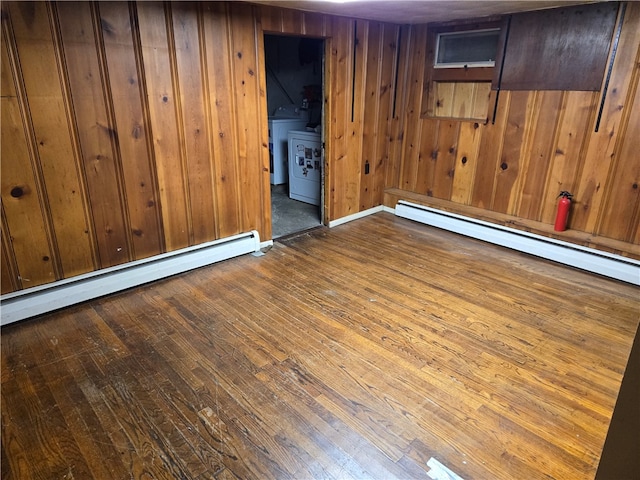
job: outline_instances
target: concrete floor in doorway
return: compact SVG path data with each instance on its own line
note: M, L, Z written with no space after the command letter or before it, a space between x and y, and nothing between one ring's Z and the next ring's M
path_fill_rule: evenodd
M272 219L273 239L302 231L319 226L321 222L320 207L289 198L288 189L288 184L281 185L271 185Z

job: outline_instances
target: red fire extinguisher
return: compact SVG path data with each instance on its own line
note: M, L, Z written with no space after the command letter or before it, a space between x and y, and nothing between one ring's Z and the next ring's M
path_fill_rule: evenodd
M560 199L557 212L554 228L555 231L565 231L566 229L571 203L571 199L573 195L566 191L561 191L559 195Z

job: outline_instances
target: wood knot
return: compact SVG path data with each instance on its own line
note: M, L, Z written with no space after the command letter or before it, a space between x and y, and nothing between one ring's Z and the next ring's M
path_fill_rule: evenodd
M13 188L12 188L10 192L10 195L14 198L19 198L23 196L25 192L22 186L17 186Z

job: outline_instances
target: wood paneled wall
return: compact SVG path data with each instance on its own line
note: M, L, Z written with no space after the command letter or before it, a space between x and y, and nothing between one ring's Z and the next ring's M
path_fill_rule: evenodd
M2 293L26 288L254 229L266 240L271 234L263 33L325 37L325 93L324 116L325 161L324 222L404 198L640 258L640 195L638 79L640 4L629 4L599 132L593 132L601 92L501 92L495 124L420 118L427 27L393 25L234 2L171 3L133 2L5 2L2 6L2 180ZM568 232L558 235L551 230L558 191L570 190L576 198Z
M33 286L254 229L269 239L270 225L267 134L261 39L256 30L251 6L239 3L174 4L109 2L9 2L2 5L2 149L3 269L3 292Z
M262 239L271 239L271 222L264 64L263 32L326 37L325 133L327 158L324 217L327 221L382 204L395 71L397 26L325 16L235 2L171 3L149 2L5 2L2 7L2 288L3 294L254 229L259 231Z
M562 239L640 258L640 94L638 90L640 50L640 4L629 2L599 128L594 131L602 92L544 91L500 92L495 124L490 121L497 92L492 92L487 123L420 118L427 32L427 26L403 27L403 47L399 72L402 77L398 86L404 117L394 122L385 203L392 207L398 199L405 199ZM559 234L553 231L558 193L566 189L575 195L568 232Z

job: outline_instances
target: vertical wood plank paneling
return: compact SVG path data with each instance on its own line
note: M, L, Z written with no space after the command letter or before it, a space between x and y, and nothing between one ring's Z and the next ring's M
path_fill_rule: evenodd
M46 190L46 214L50 219L53 231L52 245L53 255L47 260L53 263L59 277L77 275L94 269L94 261L90 240L88 219L83 197L84 188L75 143L75 133L71 125L70 112L63 73L59 68L59 47L55 38L50 12L44 2L12 3L8 5L20 63L22 77L33 129L38 170L43 185ZM64 242L65 238L74 238L74 242Z
M392 74L396 78L392 78L393 86L390 115L391 121L389 147L389 160L386 166L385 188L400 188L402 182L401 175L404 163L403 158L403 150L406 125L404 116L407 111L409 72L410 65L409 56L413 48L413 40L415 33L415 27L406 25L398 28L394 44L397 51Z
M241 227L240 210L241 193L238 186L238 177L236 157L234 105L231 72L231 56L230 35L227 11L227 5L215 2L204 4L204 27L206 50L206 61L209 95L209 112L212 127L211 136L214 154L215 190L219 236L224 237L238 233Z
M439 120L431 119L422 123L422 129L419 135L420 139L420 145L418 153L418 163L415 191L429 195L433 186L435 161L437 158L437 139L441 123Z
M397 51L396 40L398 36L399 27L388 24L383 24L380 48L379 84L377 97L378 119L376 126L377 130L376 139L377 137L376 157L372 167L371 175L373 176L372 197L367 209L382 204L386 177L386 170L389 164L391 133L391 121L394 93L394 86ZM367 122L371 121L366 117Z
M437 145L432 157L433 171L433 178L431 185L427 194L436 198L446 199L450 198L455 170L455 164L457 149L457 143L459 136L460 122L446 121L441 119L438 131Z
M571 228L583 231L593 232L597 228L605 193L615 186L608 183L608 179L613 160L619 127L629 109L624 107L633 72L632 66L637 60L637 53L640 42L640 3L628 2L623 26L603 112L598 132L591 131L581 175L575 195L575 207L573 211ZM595 127L592 123L590 130Z
M636 62L634 81L632 83L630 94L631 99L626 103L629 107L629 116L628 123L620 126L623 130L621 144L617 149L617 167L611 177L611 183L617 187L610 191L603 213L603 220L599 231L608 237L629 242L633 241L640 219L640 135L636 134L640 131L640 94L638 85L640 70L640 63ZM637 58L640 60L640 44Z
M144 76L150 120L150 130L153 139L155 167L157 176L163 223L164 239L166 247L169 251L189 246L190 228L189 193L185 186L187 173L180 143L181 133L178 128L179 97L176 93L176 80L170 52L173 48L167 33L167 23L171 21L166 17L162 3L150 2L138 2L137 6L139 31L144 69Z
M16 260L11 247L9 231L8 232L6 217L4 212L4 208L2 208L1 217L1 230L0 234L1 246L0 283L0 293L4 294L12 292L21 288L21 282L19 276Z
M471 200L471 204L476 207L482 208L491 209L493 199L497 168L499 168L504 138L504 133L506 126L506 117L509 110L511 96L509 92L502 92L499 97L498 109L496 115L495 124L491 121L482 127L483 129L478 156L478 160L475 174ZM493 90L489 104L492 108L496 101L496 92Z
M382 62L381 34L382 24L374 22L369 25L366 40L366 62L364 66L364 87L363 96L364 108L361 115L362 133L361 173L360 196L360 209L364 210L373 207L375 172L378 153L378 137L379 133L378 126L380 119L379 103L380 69Z
M491 93L491 84L488 82L480 82L474 84L473 104L472 105L471 118L481 120L484 122L488 121L490 112L489 112Z
M406 110L402 116L405 123L405 128L403 137L404 141L402 152L402 160L400 176L401 188L412 191L416 189L418 165L420 161L419 155L421 144L420 134L422 126L420 118L420 110L422 103L422 84L424 76L424 68L427 32L425 27L418 27L412 29L411 46L411 53L406 57L409 64L408 80L405 84L409 91L407 97Z
M555 149L555 133L563 92L551 91L538 92L540 99L539 105L536 109L538 113L534 131L528 152L525 152L524 157L526 173L525 180L522 185L520 203L518 207L517 214L522 217L536 220L540 220L541 201L544 197L550 161L552 153Z
M180 91L180 104L182 108L182 127L184 134L184 147L186 156L190 207L192 227L192 236L191 243L197 244L217 239L213 176L211 160L212 156L209 142L210 134L205 107L208 102L201 56L203 35L198 5L190 2L172 2L172 13L176 60Z
M49 241L47 221L41 207L41 191L35 169L35 147L31 141L29 117L15 83L19 76L16 63L10 60L8 47L11 47L13 57L15 45L11 44L11 31L9 19L3 17L1 50L2 56L0 93L1 91L0 108L1 122L0 139L1 169L0 174L2 202L2 226L3 244L7 244L17 265L12 276L12 283L22 289L53 281L56 277L51 260L53 254Z
M159 253L165 249L162 223L157 188L157 182L149 136L149 127L143 100L143 87L138 68L139 59L134 43L135 27L132 23L128 5L116 2L94 3L100 20L101 34L105 72L107 76L110 105L116 128L123 188L123 192L120 199L110 198L113 209L117 201L123 202L125 209L127 228L125 232L118 232L126 235L125 240L133 249L132 255L137 259ZM115 244L113 249L108 252L113 262L121 260L115 255L121 255L125 249L125 245ZM107 224L104 236L114 235L113 229Z
M118 252L119 245L126 244L124 233L126 232L124 206L120 200L122 189L116 149L117 133L107 111L104 94L104 87L96 44L94 27L96 23L90 3L80 2L61 2L56 4L67 72L86 182L89 203L91 208L93 225L97 231L95 238L100 267L106 267L125 261L126 250Z
M303 12L303 34L308 36L319 37L327 37L327 27L326 25L328 16L324 15L310 12Z
M304 33L304 15L302 11L286 8L282 8L281 13L282 31L288 33L288 34L301 35Z
M266 105L266 97L260 98L259 68L258 63L258 44L257 33L251 5L239 3L232 3L230 9L231 48L232 60L233 90L235 94L237 155L240 194L242 199L241 218L242 232L261 228L264 212L262 208L263 202L263 193L268 190L269 180L269 173L265 158L267 143L262 137L262 127L267 116L261 105Z
M476 118L472 116L476 87L476 83L469 82L455 83L455 93L453 97L451 117L459 118Z
M511 100L507 116L504 136L505 137L499 165L496 175L496 182L493 197L492 210L500 212L507 213L512 200L512 195L518 195L513 190L521 170L521 160L527 128L527 116L530 111L529 106L530 92L511 92Z
M282 18L282 9L272 7L263 5L256 6L258 18L265 33L283 33Z
M19 61L9 13L3 10L2 19L1 64L0 69L1 79L0 124L2 128L0 137L2 212L2 226L3 244L11 248L11 256L19 264L23 277L17 267L12 271L2 272L12 276L11 282L18 288L26 288L55 280L55 274L52 261L53 251L49 243L50 230L48 221L42 207L42 189L37 171L36 149L32 131L31 119L22 83Z
M453 82L434 82L434 104L433 108L435 117L454 117L454 101L456 88L456 84Z
M592 92L579 92L566 92L561 109L557 135L556 146L551 158L550 173L548 179L548 193L542 201L541 221L551 224L555 221L557 206L557 195L562 191L574 192L578 176L581 169L586 139L590 136L589 130L592 123L596 107L596 95Z
M348 193L348 185L343 185L342 181L353 183L353 179L347 179L341 180L349 169L349 154L348 149L351 127L350 121L351 117L352 61L354 26L354 21L339 17L334 17L331 21L331 33L335 35L330 39L329 78L329 88L326 94L325 106L329 101L332 107L328 108L329 118L329 125L325 125L328 131L325 137L328 141L328 149L332 155L326 173L329 179L329 191L327 208L329 218L334 219L349 214L345 206L344 198Z
M369 22L354 20L354 35L349 40L350 56L349 54L350 83L346 86L350 92L351 108L348 113L346 134L347 150L346 161L342 163L342 169L337 175L341 179L340 197L340 203L336 210L340 216L346 216L360 211L360 204L359 200L363 170L362 156L363 152L363 129L365 121L365 94L367 73L366 69L369 44Z
M451 201L465 205L470 204L472 188L474 183L475 172L478 161L478 152L482 131L478 122L461 122L458 142L457 157L455 168L455 173L452 186Z

